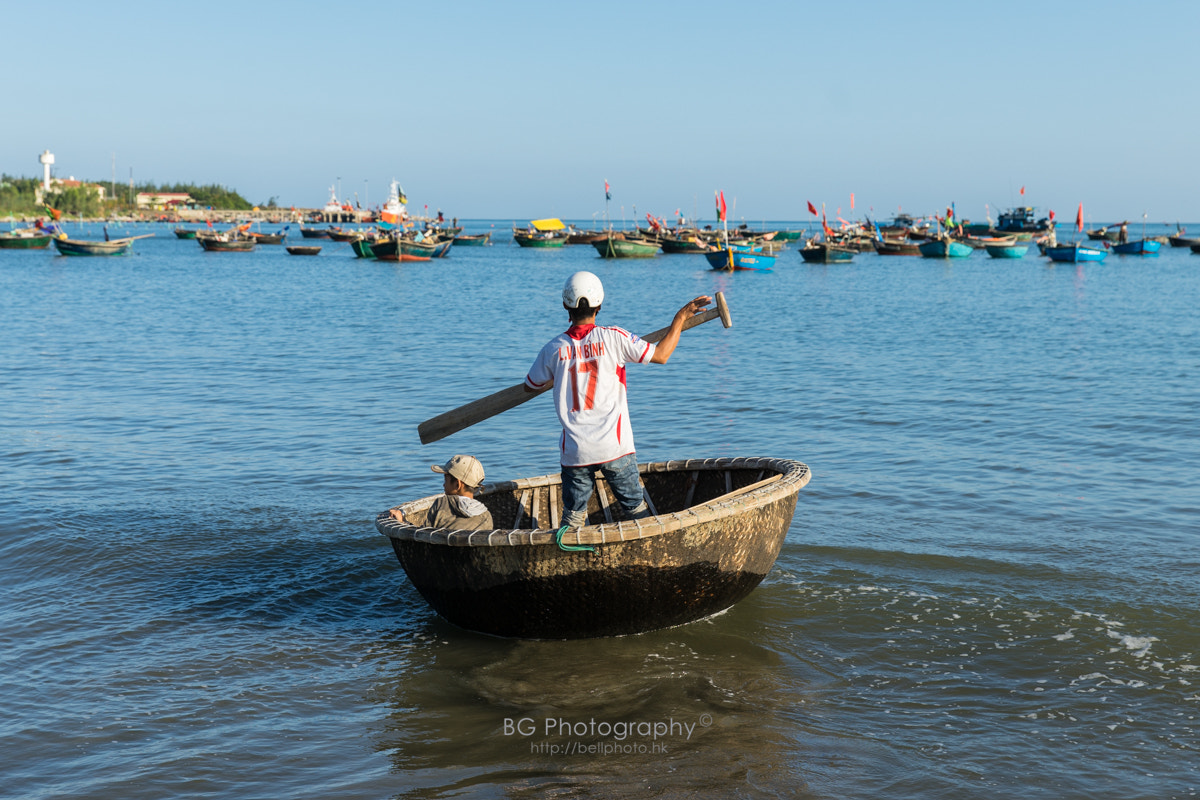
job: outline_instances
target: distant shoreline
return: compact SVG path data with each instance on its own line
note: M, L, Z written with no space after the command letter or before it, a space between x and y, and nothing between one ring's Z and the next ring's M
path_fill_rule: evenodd
M81 217L63 214L61 222L82 221L91 223L102 222L163 222L185 224L203 223L226 224L249 221L277 224L323 224L327 223L350 224L373 224L368 218L370 214L366 212L343 213L314 223L312 217L323 213L321 208L285 208L249 210L182 209L168 213L153 211L110 217ZM47 213L28 215L15 215L0 217L0 222L11 220L15 222L29 223L50 217ZM409 217L415 221L432 221L422 217Z
M208 222L225 225L248 222L275 224L321 225L326 224L353 225L374 225L376 220L368 219L367 211L356 211L352 214L341 214L339 219L314 220L312 216L322 214L322 208L289 208L249 210L228 210L184 209L170 214L163 212L141 212L137 214L108 217L81 217L64 214L60 222L111 223L139 223L204 224ZM804 219L779 220L775 219L759 220L740 219L730 221L731 230L737 225L761 226L784 225L790 230L820 228L819 221ZM525 216L505 216L501 217L457 217L459 223L481 221L519 225L531 217ZM39 219L46 220L49 214L0 215L0 226L4 223L28 225ZM1189 222L1164 221L1147 224L1169 228L1200 227L1200 223ZM620 223L614 220L610 222L615 230L625 230L638 225L635 220L624 220ZM435 217L410 216L409 221L417 224L438 222ZM1108 222L1092 221L1089 228L1108 227L1119 224L1119 221ZM702 219L688 222L692 224L718 226L717 221ZM588 218L562 217L566 221L586 223ZM1069 233L1074 227L1070 225L1060 225L1058 229Z

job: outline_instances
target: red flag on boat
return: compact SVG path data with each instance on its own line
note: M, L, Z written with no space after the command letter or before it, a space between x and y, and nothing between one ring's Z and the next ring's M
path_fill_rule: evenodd
M1082 203L1080 203L1078 208L1076 220L1076 225L1077 231L1082 232L1084 229L1083 215L1082 208Z
M815 216L818 214L817 210L812 202L808 201L807 205L809 212Z
M1024 196L1025 192L1025 188L1026 187L1022 186L1019 191L1019 195Z
M725 221L727 217L727 208L725 199L722 191L720 192L715 192L716 200L716 209L718 221Z
M854 210L855 204L854 193L850 193L850 206L851 210Z
M605 180L605 191L606 201L611 199L610 186L607 180Z
M1049 219L1050 221L1054 221L1055 217L1055 213L1053 210L1049 210Z

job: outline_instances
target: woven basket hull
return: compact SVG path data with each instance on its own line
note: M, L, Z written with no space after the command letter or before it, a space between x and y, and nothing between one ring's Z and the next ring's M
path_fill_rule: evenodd
M652 520L605 522L600 494L593 498L592 518L599 521L567 536L567 543L592 545L595 552L565 552L553 544L554 492L559 491L558 474L488 487L477 497L489 505L497 524L510 524L532 515L535 527L470 533L408 527L381 513L375 525L389 540L409 579L438 614L462 628L505 637L552 639L586 638L631 634L684 624L720 612L750 594L773 566L793 517L799 491L809 480L808 468L798 462L775 459L718 459L641 465L643 481L659 512ZM540 506L534 498L539 490L546 493ZM400 507L418 509L423 500ZM751 490L766 478L774 481Z

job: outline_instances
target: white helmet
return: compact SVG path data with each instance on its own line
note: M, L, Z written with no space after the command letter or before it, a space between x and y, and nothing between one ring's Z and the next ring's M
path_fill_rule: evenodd
M604 292L602 284L599 278L591 272L583 271L572 274L564 286L562 294L564 305L568 308L574 309L579 307L579 300L586 300L587 306L592 309L600 308L604 298Z

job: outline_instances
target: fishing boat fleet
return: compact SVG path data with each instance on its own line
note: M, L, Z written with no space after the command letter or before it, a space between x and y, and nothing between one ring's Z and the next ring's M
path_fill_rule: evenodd
M602 229L598 230L581 230L556 218L532 220L528 227L512 227L513 240L518 246L533 248L559 248L570 245L592 245L600 258L653 258L661 253L706 255L715 268L726 268L732 262L734 269L769 269L777 252L803 235L803 231L752 231L744 225L729 232L683 225L672 226L647 214L648 226L627 230Z
M1111 252L1123 255L1154 255L1168 240L1175 247L1200 245L1200 241L1182 236L1146 237L1127 242L1126 223L1088 233L1089 239L1106 239L1098 246L1082 240L1059 242L1053 213L1039 218L1034 207L1022 206L1000 214L998 222L974 223L957 219L951 206L944 215L918 219L902 214L883 224L870 220L854 223L839 219L840 226L831 226L821 211L820 226L815 232L796 230L751 230L744 224L729 230L722 192L717 192L717 216L722 228L690 226L683 221L673 226L648 214L649 227L636 226L633 230L580 230L555 218L532 220L527 227L512 227L513 239L520 247L557 248L577 244L591 244L603 258L649 258L661 254L703 254L713 270L744 271L771 271L780 252L794 242L805 263L845 263L862 253L958 260L981 250L994 259L1020 259L1036 246L1039 253L1053 261L1102 260ZM1081 205L1076 229L1083 233Z
M722 192L715 193L719 227L697 225L680 217L674 224L646 213L646 224L617 230L612 227L582 229L554 217L531 220L527 226L512 225L512 241L521 248L552 249L584 244L593 246L600 258L647 259L663 254L703 255L714 271L771 271L780 253L794 243L803 261L813 263L845 263L866 252L891 257L962 259L981 250L994 259L1020 259L1032 249L1055 262L1102 261L1108 254L1153 256L1166 244L1200 253L1200 239L1188 238L1181 226L1175 236L1145 236L1145 214L1140 238L1129 239L1127 221L1084 231L1081 205L1074 225L1079 236L1060 242L1053 212L1040 218L1034 207L1020 206L1000 214L997 222L976 223L958 219L952 206L942 215L917 218L901 213L883 224L869 219L852 223L838 216L836 226L829 223L822 208L815 228L753 230L745 223L730 229ZM393 180L387 202L374 218L375 225L299 224L302 239L348 243L355 257L388 261L426 261L447 256L452 246L475 247L493 245L493 232L466 233L456 220L447 224L439 212L437 220L413 220L407 215L404 190ZM82 256L129 255L137 239L153 235L87 240L68 237L56 222L0 231L0 249L46 249L52 244L63 255ZM175 227L176 238L194 241L207 252L251 252L261 245L281 245L292 255L318 255L322 249L317 243L288 244L291 225L272 231L255 230L250 222L217 231L209 221L206 227ZM809 202L809 212L819 214Z

